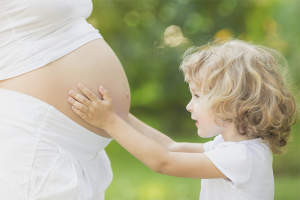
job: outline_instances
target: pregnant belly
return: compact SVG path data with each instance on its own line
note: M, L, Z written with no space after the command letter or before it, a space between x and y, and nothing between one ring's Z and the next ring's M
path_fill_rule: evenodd
M106 137L110 137L108 133L101 129L93 126L89 124L72 111L71 106L67 100L69 96L68 93L70 89L80 94L84 95L76 86L79 82L84 84L86 86L95 94L100 98L100 95L98 89L101 84L109 91L114 104L116 114L126 121L127 119L130 107L130 90L126 75L120 62L112 50L103 39L98 39L90 42L73 51L65 56L47 65L22 75L6 80L0 81L0 88L12 90L32 96L51 105L77 123L96 134Z

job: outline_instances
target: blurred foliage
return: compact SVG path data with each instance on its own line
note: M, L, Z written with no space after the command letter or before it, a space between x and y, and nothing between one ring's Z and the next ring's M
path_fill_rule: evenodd
M131 88L131 108L130 112L143 121L171 137L180 140L191 142L205 142L209 140L196 137L196 128L186 107L191 97L187 85L183 80L183 76L179 68L183 53L192 45L201 45L214 38L232 36L276 49L280 51L289 62L289 72L293 85L292 92L299 101L300 72L299 67L300 60L299 33L299 0L226 0L212 1L190 0L93 0L94 10L88 20L101 34L116 54L124 67ZM120 163L120 155L125 155L124 150L115 153L114 149L119 149L116 144L108 146L107 150L112 162L116 177L108 190L108 199L136 199L140 200L149 199L159 200L158 196L162 194L160 189L167 187L163 182L152 182L138 176L144 176L142 172L154 174L149 170L145 169L140 172L137 168L146 168L142 163L132 161ZM279 180L290 180L286 184L282 182L278 185L288 185L293 181L299 189L300 163L299 133L300 127L299 122L292 129L293 138L288 145L289 150L286 154L278 156L274 155L274 168L275 182L277 175L293 177ZM117 183L126 186L128 191L128 181L142 181L134 183L139 187L138 192L147 193L151 196L141 198L135 197L118 197L109 192L117 190L115 179L119 181L118 175L123 177L123 182ZM185 184L191 183L188 188L196 188L200 187L200 181L188 182L188 179L172 178L157 174L158 180L173 180L166 184L179 182L174 190L185 190ZM287 199L291 200L300 198L299 192L289 193L290 198L283 198L286 190L275 185L276 189L276 199ZM163 199L197 199L199 195L197 188L197 195L188 197L172 196L172 188L170 192L163 192ZM113 164L115 162L122 164L122 167ZM128 163L137 163L134 165Z

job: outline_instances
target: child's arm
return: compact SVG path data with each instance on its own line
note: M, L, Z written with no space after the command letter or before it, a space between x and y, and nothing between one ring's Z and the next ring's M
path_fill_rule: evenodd
M115 114L111 98L110 97L108 91L100 87L99 91L103 96L103 100L101 100L87 88L83 86L82 88L78 88L91 100L86 99L82 95L76 94L76 98L77 102L72 103L76 108L72 106L73 111L90 124L103 129L111 135L117 142L138 159L154 171L164 174L173 176L193 178L201 178L205 179L212 178L227 178L210 160L205 154L199 153L193 153L171 152L158 143L142 134L136 130Z
M100 126L105 130L122 146L129 152L151 169L156 172L163 174L174 176L192 178L226 178L226 177L208 158L205 154L199 153L170 152L160 144L140 133L129 125L126 122L116 115L115 115L106 124Z
M174 141L170 138L164 134L144 123L130 113L129 114L127 123L135 129L146 136L157 142L163 146L170 151L175 152L180 152L199 153L203 153L204 151L203 147L203 143L182 143L184 142L179 143Z

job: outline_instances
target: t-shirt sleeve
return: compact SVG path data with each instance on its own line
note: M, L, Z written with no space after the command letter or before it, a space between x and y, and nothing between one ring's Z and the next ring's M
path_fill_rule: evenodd
M204 142L203 149L204 147L204 152L206 152L210 151L213 147L213 141L209 141L205 143Z
M214 140L206 142L205 144L204 142L203 149L204 147L204 152L210 151L211 150L217 145L221 142L223 142L223 139L221 134L217 135L214 139Z
M249 179L251 174L253 163L253 159L247 150L246 146L242 145L232 142L227 142L219 145L215 147L211 150L204 153L222 173L230 179L228 182L234 188L241 186L246 183Z

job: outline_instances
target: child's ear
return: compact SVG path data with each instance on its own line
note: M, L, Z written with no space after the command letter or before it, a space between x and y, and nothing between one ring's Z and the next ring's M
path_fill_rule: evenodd
M224 127L224 122L220 119L216 119L215 117L214 121L216 124L217 125L220 127Z

